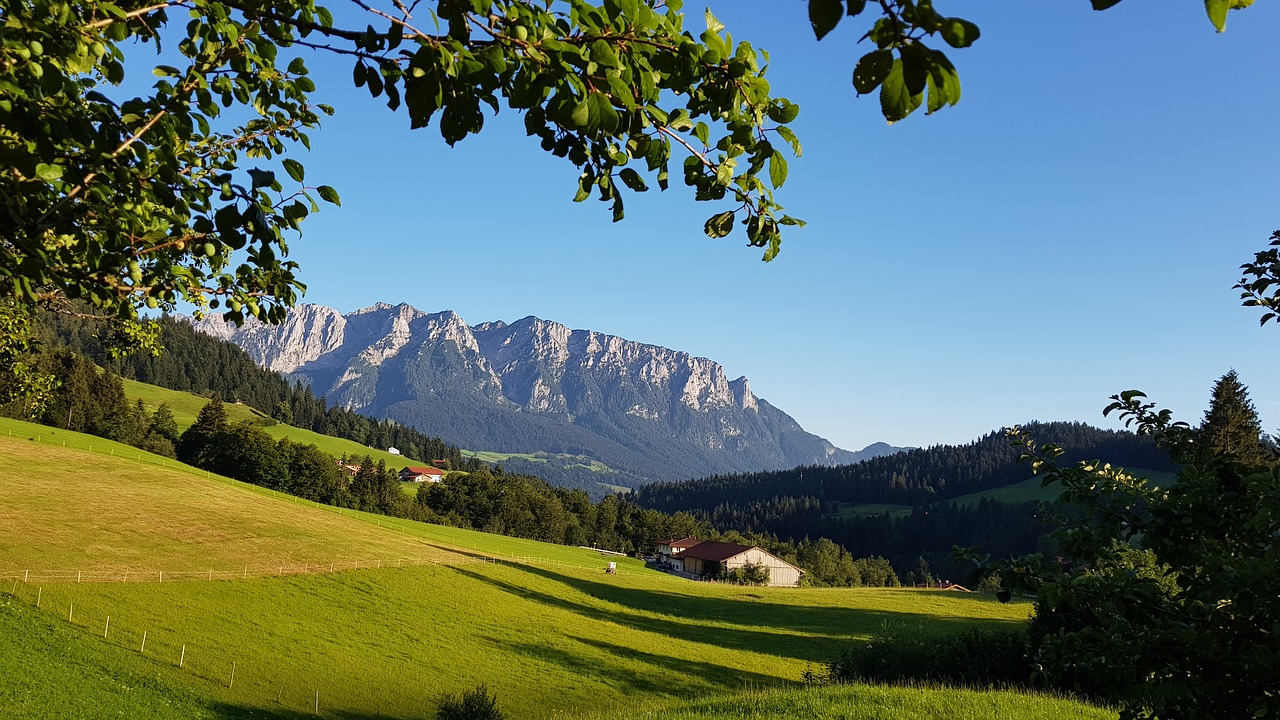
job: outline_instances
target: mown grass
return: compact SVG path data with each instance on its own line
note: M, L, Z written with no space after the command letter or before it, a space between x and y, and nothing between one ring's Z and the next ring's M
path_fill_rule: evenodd
M125 647L138 647L146 630L148 655L174 664L183 656L186 671L217 684L237 665L237 702L267 708L283 690L287 706L301 711L317 690L333 712L368 713L411 718L437 694L487 683L516 718L610 707L625 708L634 697L685 699L751 686L794 686L805 670L834 655L844 643L866 639L891 618L915 618L939 627L1008 620L1007 609L995 603L954 595L905 591L773 592L678 582L639 574L609 577L586 570L537 565L469 564L420 568L374 570L244 581L64 584L37 588L18 584L18 595L30 604L38 595L44 611L72 621Z
M803 672L832 657L848 642L865 641L891 620L914 620L942 630L1025 619L1028 605L1000 605L986 597L913 590L748 588L689 582L644 569L638 560L618 557L619 574L604 575L605 558L591 551L348 512L342 513L192 470L148 464L149 457L110 455L125 446L14 421L0 421L0 571L33 568L235 568L248 564L381 557L383 569L252 579L111 583L25 582L14 572L1 582L28 606L39 602L45 618L71 619L82 635L119 652L138 653L146 632L146 658L167 668L155 675L165 682L182 657L178 680L197 679L195 700L169 716L199 717L199 712L311 713L318 694L323 717L431 718L437 694L487 683L512 718L568 717L612 711L622 718L644 703L685 704L751 687L796 687ZM58 696L45 690L46 717L102 716L77 710L109 690L91 683ZM392 558L436 559L444 564L394 569ZM63 674L102 662L71 654ZM941 707L953 691L931 691ZM15 681L0 678L0 692L11 692ZM58 662L56 652L36 665ZM234 663L236 684L226 689Z

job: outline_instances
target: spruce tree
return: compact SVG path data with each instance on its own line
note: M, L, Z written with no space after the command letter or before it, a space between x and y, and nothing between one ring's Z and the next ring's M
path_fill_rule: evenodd
M176 449L179 460L208 470L212 461L208 451L228 428L227 412L220 398L215 395L200 411L194 424L180 436Z
M1256 409L1249 398L1247 389L1240 381L1236 372L1231 370L1218 380L1213 389L1209 408L1206 412L1200 428L1200 439L1202 444L1211 450L1246 465L1256 466L1266 464L1266 456L1261 443L1261 428Z

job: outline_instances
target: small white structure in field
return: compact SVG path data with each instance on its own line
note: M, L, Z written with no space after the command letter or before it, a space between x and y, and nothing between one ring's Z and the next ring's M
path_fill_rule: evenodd
M387 450L388 453L392 455L396 455L398 456L402 454L397 448L393 447L389 447Z
M607 563L606 573L611 575L616 574L617 568L617 562L611 561Z

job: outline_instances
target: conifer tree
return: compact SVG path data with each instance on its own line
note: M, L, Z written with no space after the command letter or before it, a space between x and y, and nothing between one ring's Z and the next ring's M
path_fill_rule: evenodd
M212 459L209 455L208 449L214 445L218 437L226 432L228 425L227 414L220 397L214 396L201 410L194 424L180 436L176 449L179 460L189 464L208 469Z
M151 417L149 428L150 433L176 443L180 436L178 426L170 408L167 404L162 403Z
M1211 450L1246 465L1256 466L1265 464L1266 456L1261 441L1262 432L1256 409L1249 398L1247 389L1240 381L1236 372L1232 369L1218 380L1213 389L1209 408L1206 412L1200 428L1200 440Z

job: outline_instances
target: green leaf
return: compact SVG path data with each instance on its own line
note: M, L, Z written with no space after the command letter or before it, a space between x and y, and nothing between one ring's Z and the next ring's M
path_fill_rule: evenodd
M821 40L839 23L845 12L842 0L809 0L809 18L817 39Z
M712 238L720 238L728 236L732 230L734 219L734 211L726 211L715 215L708 219L704 225L704 231L706 235Z
M786 180L788 172L788 167L787 162L781 151L775 150L769 160L769 174L771 183L775 189L782 187Z
M920 94L913 94L907 89L903 75L902 64L900 60L895 60L892 70L881 85L880 97L882 114L890 124L902 120L921 105L923 99Z
M943 38L951 47L959 49L969 47L979 38L980 34L978 26L971 22L958 18L946 18L939 29Z
M725 27L724 23L720 21L714 16L708 7L705 12L705 21L707 30L715 34L719 34Z
M270 186L275 180L274 172L257 169L249 169L248 172L251 177L253 189Z
M647 190L647 186L637 171L632 168L624 168L620 173L620 178L627 187L636 192L643 192Z
M782 123L789 123L795 120L798 115L800 110L799 106L785 99L779 99L769 108L768 117L775 122Z
M592 61L603 67L610 68L614 68L619 67L620 61L611 44L604 40L597 40L591 45L589 54Z
M802 146L798 138L792 130L785 126L778 126L776 131L783 139L789 143L796 157L802 156Z
M904 81L907 91L914 95L923 93L931 64L930 51L918 42L901 47L901 64Z
M289 158L285 158L282 163L289 176L294 180L298 182L303 182L304 178L304 167L299 161Z
M322 199L336 206L341 206L340 198L337 192L332 186L322 185L316 188Z
M1225 32L1226 17L1231 5L1231 0L1205 0L1206 13L1218 32Z
M64 169L61 165L40 163L35 167L35 174L38 179L47 182L51 182L61 179Z
M591 107L588 99L585 99L576 105L570 114L570 119L575 128L585 130L588 126L590 122L590 115Z
M853 84L856 91L859 95L870 93L883 82L893 68L894 58L892 51L887 49L871 51L858 61L853 74Z

